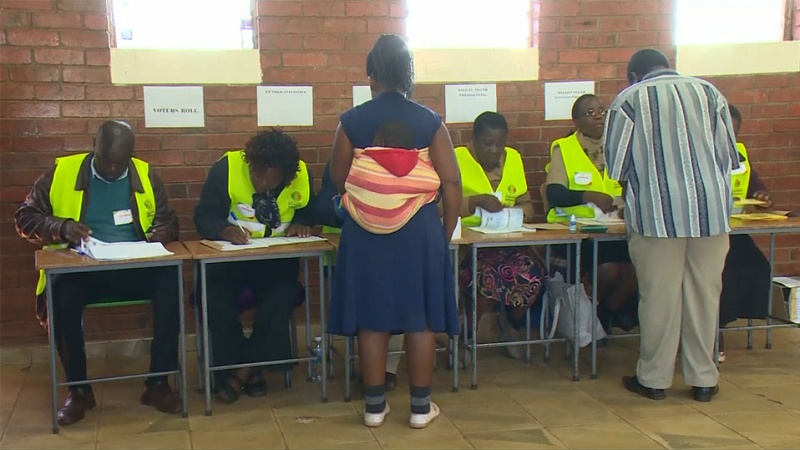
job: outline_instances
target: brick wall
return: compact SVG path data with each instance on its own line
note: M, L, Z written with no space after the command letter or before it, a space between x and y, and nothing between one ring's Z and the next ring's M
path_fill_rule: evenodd
M181 218L184 239L197 238L190 218L208 167L224 150L240 146L257 129L253 86L207 86L205 90L206 129L202 130L145 129L141 86L112 86L109 73L108 26L105 0L3 0L0 36L0 225L0 338L5 342L34 339L44 343L44 335L33 317L33 247L15 236L12 215L38 175L52 165L54 156L89 149L97 126L109 116L128 120L137 131L137 153L160 170ZM543 122L543 81L593 78L605 103L624 87L624 66L633 50L646 46L657 46L673 58L673 0L540 0L538 21L541 68L540 81L498 84L498 107L512 126L511 141L523 154L531 187L536 191L543 180L549 142L570 130L570 122ZM366 53L381 32L403 33L406 9L403 1L342 1L261 0L256 4L264 84L314 84L315 127L286 129L298 139L303 158L319 176L328 157L338 115L351 107L351 85L365 83L364 65ZM800 134L800 73L775 75L723 77L712 80L740 107L745 118L742 138L751 150L756 167L781 207L800 210L800 157L797 152ZM145 310L91 312L85 321L89 337L148 335L149 315ZM778 239L778 272L800 274L800 237ZM414 97L444 114L444 85L418 85ZM451 127L455 143L469 142L469 126Z

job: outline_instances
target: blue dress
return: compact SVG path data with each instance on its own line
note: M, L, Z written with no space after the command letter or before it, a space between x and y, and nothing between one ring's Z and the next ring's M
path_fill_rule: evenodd
M429 330L454 335L458 334L458 318L452 264L445 234L436 204L432 203L423 207L403 228L391 234L379 235L366 231L349 217L344 221L332 287L328 331L334 334L348 336L356 335L359 329L396 334ZM387 92L374 99L344 113L340 118L343 130L355 148L364 148L373 144L373 138L379 126L388 121L403 121L412 128L415 148L429 147L442 119L434 112L396 93Z

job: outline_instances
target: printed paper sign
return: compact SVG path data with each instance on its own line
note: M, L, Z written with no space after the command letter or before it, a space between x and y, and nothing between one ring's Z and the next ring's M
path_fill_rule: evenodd
M369 86L353 86L353 107L358 106L371 100L372 98L371 90Z
M545 83L545 120L572 120L571 112L573 104L578 97L585 94L594 94L595 90L595 85L594 81L578 81L574 82L563 82Z
M191 86L167 87L146 86L142 89L144 94L145 128L177 128L204 127L204 107L203 88Z
M258 126L313 126L313 90L311 86L258 86L257 95Z
M467 85L445 85L445 94L446 123L472 123L479 114L488 111L497 112L497 103L496 84L469 84Z

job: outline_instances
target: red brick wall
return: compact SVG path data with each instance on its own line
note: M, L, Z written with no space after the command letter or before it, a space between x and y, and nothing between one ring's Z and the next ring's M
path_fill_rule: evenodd
M51 165L55 155L88 150L96 127L109 116L128 120L137 131L137 153L160 169L181 220L184 240L196 237L190 217L208 167L226 149L241 146L256 127L254 86L206 86L206 128L202 130L145 129L141 87L110 84L106 0L3 0L0 37L0 134L0 284L0 338L5 342L32 338L42 340L44 335L33 317L33 247L15 236L12 215L37 176ZM673 0L541 0L539 8L540 81L498 84L499 110L510 120L512 144L521 149L534 191L543 181L549 141L568 132L570 122L543 122L543 83L548 80L595 79L599 95L608 103L624 85L624 68L629 55L637 48L656 45L673 58ZM351 107L351 85L365 83L364 65L366 53L381 32L403 33L406 9L403 1L344 1L258 0L257 9L264 84L314 84L315 127L290 129L302 148L302 156L319 176L329 153L338 115ZM745 118L742 138L751 150L756 167L781 207L800 210L800 174L797 149L800 133L800 73L775 75L723 77L712 80L741 108ZM87 316L87 331L92 337L146 335L150 317L144 310L130 312L112 311ZM800 273L800 237L779 238L777 255L780 273ZM439 84L416 86L415 98L444 114L444 86ZM469 141L468 126L451 127L456 144Z

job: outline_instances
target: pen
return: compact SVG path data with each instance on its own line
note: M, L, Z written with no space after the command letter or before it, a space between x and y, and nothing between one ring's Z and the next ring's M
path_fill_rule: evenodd
M230 213L230 217L233 219L235 223L239 228L242 232L243 234L247 234L244 229L237 217L235 216L234 212L231 211Z

